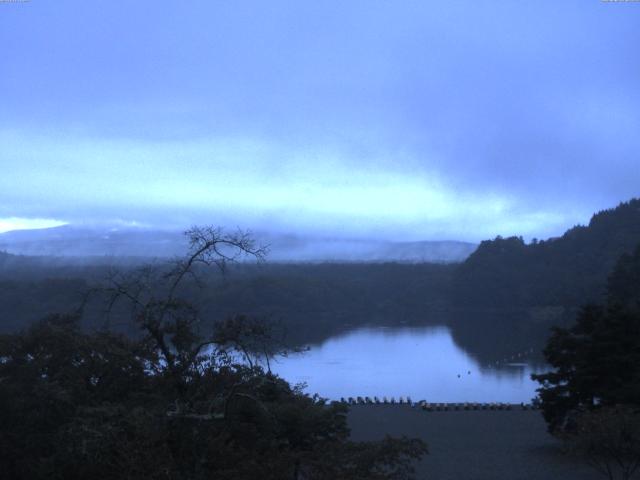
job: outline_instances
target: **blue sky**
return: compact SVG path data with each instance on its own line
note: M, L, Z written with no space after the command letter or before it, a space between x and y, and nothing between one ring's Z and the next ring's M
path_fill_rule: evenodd
M640 176L640 3L587 0L512 2L500 1L232 2L228 1L150 2L33 0L23 3L0 3L0 211L0 230L65 222L78 223L115 223L170 228L202 223L352 237L479 240L497 235L552 236L577 223L587 222L592 212L638 195Z

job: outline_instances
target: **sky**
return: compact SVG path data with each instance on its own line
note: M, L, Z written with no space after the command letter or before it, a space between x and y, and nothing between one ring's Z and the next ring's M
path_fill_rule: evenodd
M591 214L640 194L640 2L589 0L484 1L480 0L424 1L259 1L193 0L180 2L31 0L0 3L0 231L63 224L111 224L156 228L180 228L196 223L339 237L402 240L478 240L503 235L546 238L589 220Z

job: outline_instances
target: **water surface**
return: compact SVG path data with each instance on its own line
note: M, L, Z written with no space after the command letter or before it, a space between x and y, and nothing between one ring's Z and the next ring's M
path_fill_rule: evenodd
M271 366L273 370L292 383L306 382L308 386L307 392L331 399L353 396L387 397L410 396L414 401L424 399L433 402L529 402L534 396L538 384L529 378L534 369L526 363L503 365L498 368L483 367L470 355L455 344L447 327L419 327L391 328L379 327L357 329L327 340L303 354L298 354L279 360Z

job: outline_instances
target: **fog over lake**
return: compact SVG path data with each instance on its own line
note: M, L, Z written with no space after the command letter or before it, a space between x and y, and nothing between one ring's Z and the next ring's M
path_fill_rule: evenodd
M455 344L447 327L378 327L356 329L328 339L320 344L311 347L308 352L280 359L272 365L272 369L291 383L305 382L308 386L307 392L331 399L353 396L388 397L409 396L415 401L425 399L431 402L528 402L534 397L537 384L530 379L530 374L536 370L530 365L523 363L504 363L494 368L483 366L471 355Z

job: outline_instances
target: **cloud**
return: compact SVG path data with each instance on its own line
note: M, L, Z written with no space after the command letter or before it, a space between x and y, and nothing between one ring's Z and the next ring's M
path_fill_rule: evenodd
M0 215L45 215L74 222L106 221L135 221L164 226L182 227L189 223L207 223L218 220L228 225L310 231L341 236L375 235L390 238L478 238L511 229L511 233L529 234L559 221L558 215L536 212L517 218L508 218L514 206L512 199L489 192L456 191L435 173L407 169L414 161L410 159L371 159L366 167L336 151L298 151L286 146L257 140L229 139L163 142L103 141L93 139L25 136L5 133L0 135L4 148L0 160L12 159L15 166L0 179Z
M640 41L640 10L633 6L580 1L523 3L467 2L250 2L242 4L197 1L160 7L154 2L142 0L123 9L114 2L97 9L82 1L34 2L26 9L7 9L0 21L0 42L17 46L0 53L5 75L1 76L0 150L0 216L47 217L79 221L110 219L172 225L205 221L262 225L285 229L331 230L340 234L473 239L507 233L541 237L558 234L575 223L587 221L592 212L638 194L640 147L640 58L635 50Z
M11 217L9 218L0 218L0 233L14 230L37 229L55 227L65 225L65 222L52 219L30 218L23 218Z

